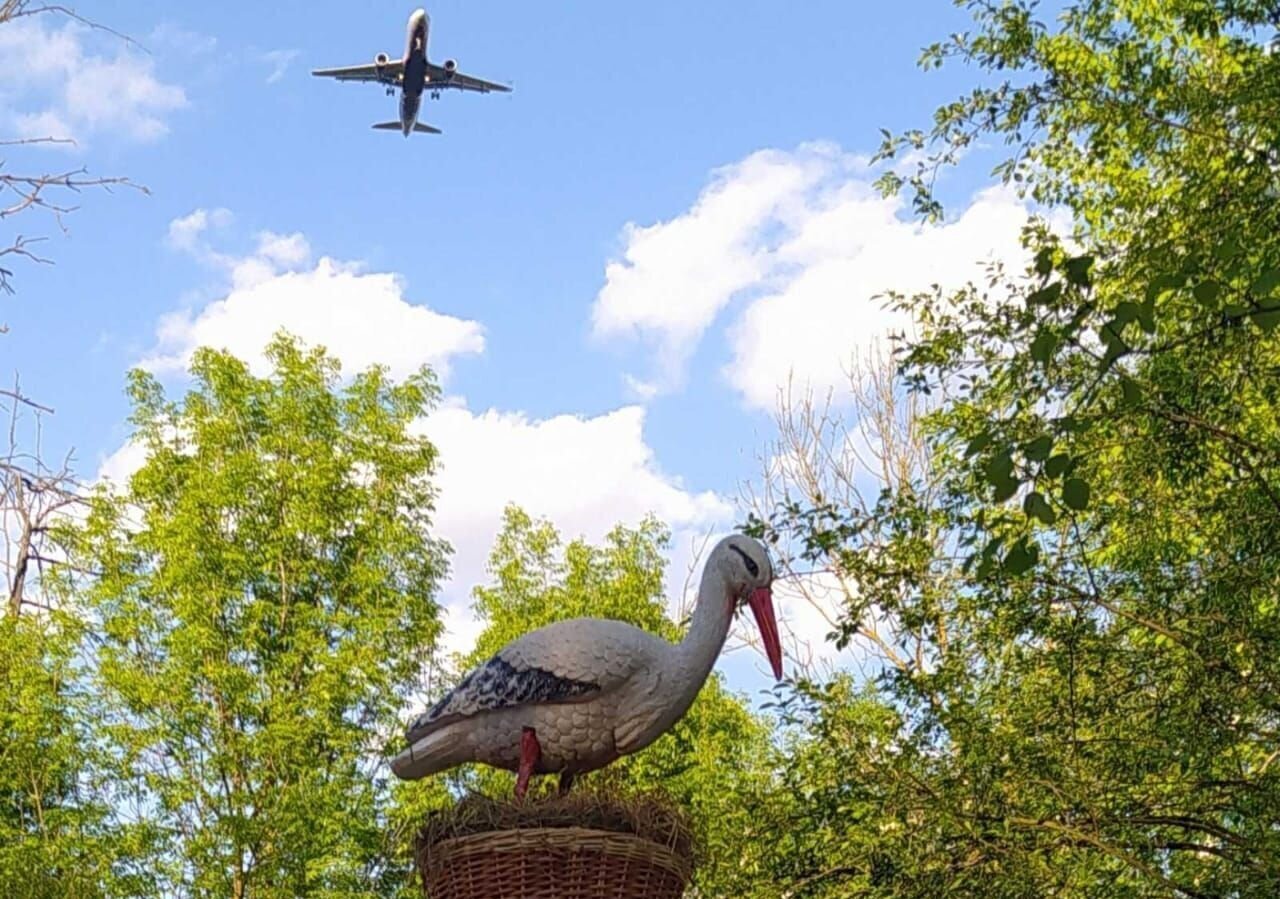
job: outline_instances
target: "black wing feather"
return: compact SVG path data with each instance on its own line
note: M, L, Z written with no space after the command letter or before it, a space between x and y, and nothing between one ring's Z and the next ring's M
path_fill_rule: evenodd
M532 703L568 701L599 690L598 684L565 678L540 668L519 668L496 655L483 665L467 674L460 683L429 710L414 720L408 730L407 737L411 743L445 720Z

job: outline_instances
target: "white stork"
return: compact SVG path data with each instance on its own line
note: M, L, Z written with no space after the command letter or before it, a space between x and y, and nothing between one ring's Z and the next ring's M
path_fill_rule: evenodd
M766 549L755 540L733 534L718 543L707 558L689 631L676 646L622 621L584 618L558 621L516 639L467 676L436 705L413 721L407 732L409 747L392 761L392 770L403 780L417 779L472 761L518 772L515 796L523 799L531 774L560 773L560 790L566 790L575 775L597 769L650 744L685 714L710 673L726 639L734 615L745 601L753 611L774 676L782 678L782 654L771 596L772 568Z

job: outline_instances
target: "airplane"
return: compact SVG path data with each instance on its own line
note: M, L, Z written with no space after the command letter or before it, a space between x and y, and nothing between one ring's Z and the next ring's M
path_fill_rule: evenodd
M449 88L486 93L491 91L510 92L510 87L463 74L457 70L457 61L448 58L439 66L427 60L427 48L430 20L425 10L420 8L413 11L408 20L406 49L402 59L393 60L385 53L377 53L372 64L312 70L314 76L331 77L341 81L375 81L386 86L388 95L393 95L398 87L401 92L399 120L374 124L372 128L380 130L401 130L406 138L411 132L441 134L441 130L417 120L423 93L429 91L433 99L438 99L442 90Z

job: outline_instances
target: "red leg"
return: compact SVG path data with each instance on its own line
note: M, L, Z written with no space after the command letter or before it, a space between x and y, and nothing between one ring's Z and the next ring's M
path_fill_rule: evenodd
M523 727L521 739L521 757L515 789L516 798L522 801L526 793L529 779L533 773L540 759L541 752L540 745L537 739L535 729L531 727Z

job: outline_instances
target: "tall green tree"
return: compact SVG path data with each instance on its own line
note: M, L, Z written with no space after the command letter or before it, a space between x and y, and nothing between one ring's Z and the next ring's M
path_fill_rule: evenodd
M868 617L892 621L912 653L884 653L885 673L868 695L892 715L882 733L889 743L849 759L847 779L828 771L827 808L857 782L884 785L858 791L834 842L845 854L820 856L814 872L843 868L842 886L875 895L1270 896L1280 892L1280 656L1280 334L1280 54L1274 53L1275 4L1204 0L1083 0L1062 5L1052 21L1033 3L965 2L975 27L925 51L925 66L961 60L981 72L981 85L937 112L933 129L887 138L883 154L917 148L926 161L913 173L885 177L886 189L911 189L922 215L944 214L931 186L938 167L960 161L976 143L1003 139L1012 150L996 172L1036 201L1071 213L1070 241L1037 220L1026 233L1033 264L1026 273L995 271L984 286L896 299L920 324L899 359L906 385L935 397L925 422L932 458L917 478L890 486L866 509L813 501L779 509L771 524L809 558L835 570L853 585L840 639L863 642ZM800 731L837 753L848 693L815 686L796 699Z
M134 371L129 383L136 440L147 456L122 493L102 492L71 542L76 565L93 574L81 587L97 632L96 683L110 712L102 722L106 735L146 795L140 810L163 834L153 860L163 894L220 897L370 896L393 892L400 877L383 831L389 792L380 756L439 631L435 591L445 565L446 546L430 535L436 451L409 426L432 405L438 391L428 370L394 384L376 367L341 384L335 359L280 336L266 349L271 373L256 377L245 363L224 353L200 349L189 366L193 385L180 401L170 400L152 375Z
M573 617L600 617L625 621L673 641L681 639L681 626L669 617L663 591L669 533L652 517L633 527L618 525L597 546L579 538L566 543L551 522L533 519L520 508L509 507L489 559L490 583L474 588L475 609L484 627L473 650L458 662L462 672L484 662L509 641L550 622ZM714 672L686 716L650 747L582 778L573 789L599 787L626 794L661 792L669 797L688 813L703 850L696 878L697 895L777 895L771 885L760 885L757 856L768 837L747 811L746 797L771 791L774 757L768 722L750 711L743 699L730 693ZM514 782L510 774L479 767L461 773L459 785L497 795L510 795ZM410 791L439 789L428 780L411 786ZM416 816L427 802L413 805Z

